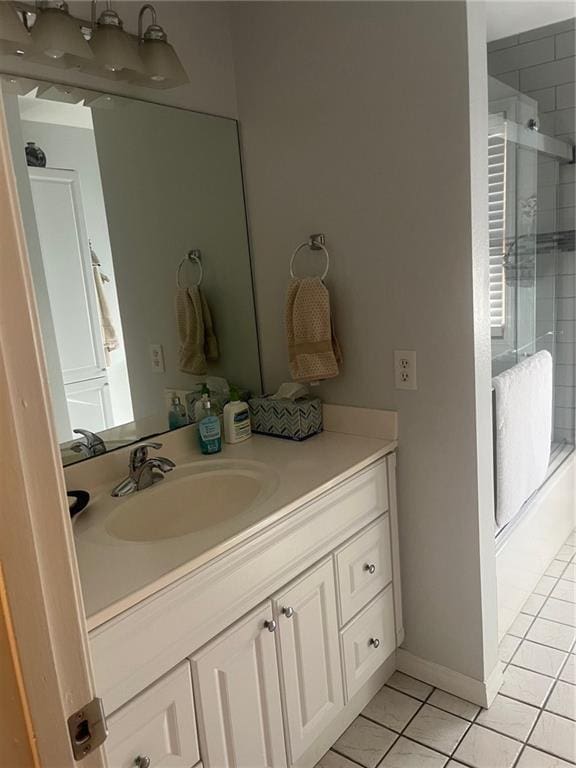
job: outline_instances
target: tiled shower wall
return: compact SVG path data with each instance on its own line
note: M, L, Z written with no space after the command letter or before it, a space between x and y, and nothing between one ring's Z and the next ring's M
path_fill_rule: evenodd
M545 158L539 158L538 173L538 222L539 244L537 295L545 306L546 291L556 291L554 328L555 360L555 403L554 438L574 442L575 427L576 363L576 261L574 239L576 224L576 181L574 164L557 164ZM488 73L537 101L541 131L574 144L576 140L576 61L575 54L576 18L488 43ZM549 320L544 316L537 331L539 337ZM544 338L540 345L549 348L551 342Z

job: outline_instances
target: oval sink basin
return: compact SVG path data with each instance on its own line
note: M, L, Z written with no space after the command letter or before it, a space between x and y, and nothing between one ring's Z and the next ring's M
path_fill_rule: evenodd
M135 493L121 500L107 518L105 528L110 535L120 540L136 542L148 542L185 536L222 523L244 511L256 502L268 485L266 475L253 467L239 467L229 466L223 461L203 465L191 464L178 467L150 488Z

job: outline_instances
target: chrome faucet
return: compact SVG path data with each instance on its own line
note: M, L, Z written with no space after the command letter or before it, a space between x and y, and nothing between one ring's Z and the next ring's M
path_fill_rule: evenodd
M70 445L71 450L78 453L83 453L87 457L91 457L101 455L107 452L105 443L100 436L88 430L78 428L72 431L76 434L82 435L83 439L78 440Z
M127 495L142 490L163 479L164 474L174 469L176 465L169 459L162 457L148 457L148 448L159 450L163 445L159 442L146 442L135 447L130 453L128 476L113 489L111 495L115 497Z

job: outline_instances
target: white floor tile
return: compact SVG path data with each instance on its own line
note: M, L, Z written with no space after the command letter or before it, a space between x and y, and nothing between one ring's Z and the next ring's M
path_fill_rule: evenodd
M409 740L401 736L380 764L379 768L444 768L448 760L447 757Z
M576 563L572 562L566 568L562 575L562 578L571 580L576 582Z
M514 621L508 631L508 634L519 637L524 637L528 631L534 619L532 617L525 614L519 614Z
M500 660L506 663L510 660L521 642L521 638L506 634L503 638L499 646L499 656Z
M533 725L539 713L538 709L529 705L498 694L489 709L482 711L475 722L522 741L526 740Z
M444 711L425 704L405 730L404 735L448 755L451 755L470 724L464 720Z
M576 721L576 687L567 682L559 681L556 684L546 704L545 709L557 714L571 719ZM574 734L576 739L576 727Z
M358 717L349 727L333 746L334 750L357 762L366 768L375 768L386 752L392 745L397 738L397 734L362 717Z
M526 601L521 609L521 613L536 616L546 601L546 597L538 594L532 594Z
M521 743L500 734L473 724L456 751L455 757L476 768L511 768L519 753L522 746Z
M569 544L573 546L576 545L576 531L573 531L567 538L565 542L565 544Z
M576 684L576 656L570 654L566 663L564 667L559 676L561 680Z
M566 652L561 651L550 647L535 643L528 640L524 640L516 652L511 663L515 666L523 667L552 677L556 677L567 656Z
M534 594L548 596L552 590L555 585L556 581L555 577L547 576L543 576L539 581L536 586L534 590Z
M387 682L388 686L421 700L425 700L432 691L433 687L412 677L396 671Z
M574 762L576 761L576 724L572 721L548 712L543 711L529 740L530 744L545 751L562 758Z
M419 708L421 706L421 702L385 686L374 697L364 710L362 714L371 719L391 729L399 732L403 729Z
M547 645L557 649L566 651L570 650L576 636L576 630L570 626L551 621L541 618L536 618L526 635L527 639Z
M544 676L532 671L519 668L520 667L509 666L506 670L503 684L501 688L501 693L529 704L536 706L541 706L553 683L553 679Z
M572 768L570 764L562 760L530 747L526 747L515 768Z
M576 605L562 600L558 600L553 598L549 598L542 609L540 615L543 618L576 627Z
M355 764L346 758L330 750L326 753L316 765L315 768L358 768Z
M566 566L566 561L554 560L550 565L548 569L546 570L545 575L555 577L559 577L564 570Z
M448 712L468 720L473 720L480 709L478 706L439 689L436 689L427 702L428 703ZM520 640L517 638L510 637L510 640L514 640L519 644Z
M556 559L561 561L570 562L574 557L576 550L571 545L563 546L556 556Z
M570 601L568 602L576 603L576 582L560 579L551 594L551 597L561 600Z

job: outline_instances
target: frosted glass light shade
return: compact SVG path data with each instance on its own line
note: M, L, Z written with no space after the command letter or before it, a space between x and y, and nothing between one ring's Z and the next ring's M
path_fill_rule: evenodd
M10 55L24 55L32 46L31 34L27 31L16 10L11 2L0 2L0 53Z
M89 66L82 68L91 71L96 67L105 71L101 73L105 76L120 73L126 70L136 73L145 74L145 68L139 53L137 40L124 32L121 28L112 26L98 26L94 32L89 44L94 56Z
M144 39L139 46L140 53L146 72L146 85L158 88L171 88L188 83L189 79L173 47L165 40Z
M37 51L49 59L58 60L66 56L81 59L93 59L93 54L81 31L78 21L69 15L66 10L55 8L47 8L39 12L31 33L32 40Z

